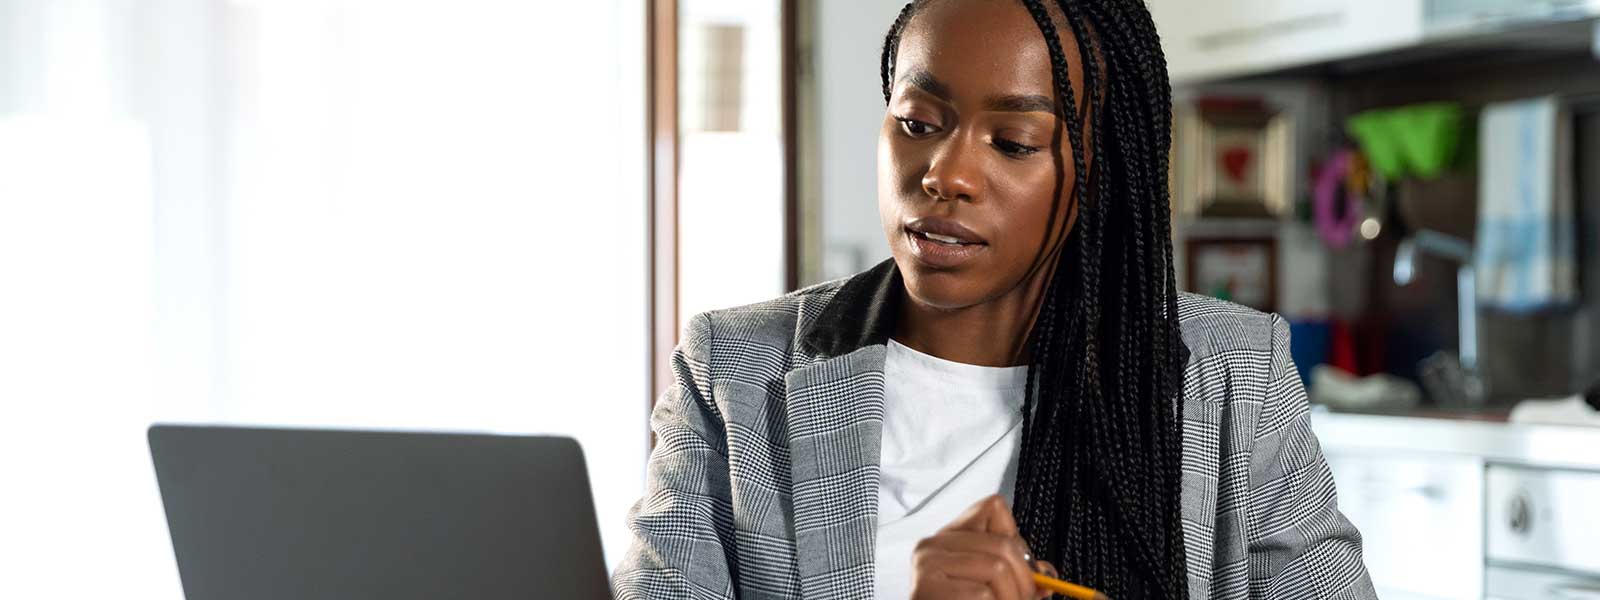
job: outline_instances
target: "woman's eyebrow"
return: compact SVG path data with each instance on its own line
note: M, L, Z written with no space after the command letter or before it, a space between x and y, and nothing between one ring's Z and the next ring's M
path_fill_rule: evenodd
M1002 95L989 97L985 102L985 108L990 111L1005 112L1043 112L1056 114L1056 103L1051 97L1040 95Z
M1056 113L1056 104L1053 98L1042 95L1013 94L992 96L986 99L984 106L986 110L1000 112L1037 112ZM949 86L924 70L916 70L907 74L903 79L906 83L948 103L954 103L954 96Z
M902 79L910 85L948 103L953 103L953 95L948 85L936 78L926 71L922 70L917 70L909 73Z

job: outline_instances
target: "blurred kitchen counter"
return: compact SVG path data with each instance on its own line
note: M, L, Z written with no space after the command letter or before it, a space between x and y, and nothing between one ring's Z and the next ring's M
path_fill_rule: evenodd
M1313 428L1325 452L1389 452L1468 456L1497 463L1543 468L1562 468L1600 471L1600 428L1594 427L1508 423L1509 408L1475 411L1416 410L1399 413L1348 413L1314 409L1312 417Z
M1410 411L1399 414L1357 414L1332 412L1320 408L1313 411L1312 424L1337 485L1339 508L1363 534L1364 560L1382 598L1485 598L1510 600L1577 597L1576 592L1600 593L1600 427L1508 423L1509 411Z

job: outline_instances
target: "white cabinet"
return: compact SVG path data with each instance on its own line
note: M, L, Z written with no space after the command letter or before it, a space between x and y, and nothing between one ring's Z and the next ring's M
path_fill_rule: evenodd
M1488 598L1492 600L1600 599L1600 512L1600 428L1515 424L1470 420L1333 414L1319 411L1313 414L1313 426L1337 484L1340 508L1362 533L1365 561L1380 597L1389 600Z
M1288 67L1414 45L1423 39L1424 0L1149 0L1149 5L1160 33L1174 84L1181 84Z
M1401 453L1330 448L1325 456L1335 476L1340 510L1362 532L1365 563L1381 598L1481 598L1484 571L1483 526L1484 462L1476 457L1426 453Z
M1511 24L1544 21L1554 21L1589 18L1600 12L1600 0L1436 0L1427 2L1424 27L1429 36L1439 36L1469 34L1476 31L1497 29Z

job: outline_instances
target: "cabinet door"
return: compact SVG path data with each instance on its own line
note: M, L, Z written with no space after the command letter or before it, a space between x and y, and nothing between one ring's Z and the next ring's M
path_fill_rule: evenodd
M1152 0L1148 3L1161 33L1172 79L1178 84L1253 73L1357 55L1419 42L1422 34L1423 0L1220 0L1200 3L1193 0Z
M1487 552L1491 564L1537 565L1553 569L1600 574L1600 472L1531 469L1497 464L1487 468ZM1592 594L1585 598L1600 598L1600 588L1591 588Z
M1483 520L1484 468L1482 460L1457 456L1330 451L1326 456L1337 485L1339 508L1362 532L1364 559L1381 597L1434 598L1474 598L1482 596L1483 568Z

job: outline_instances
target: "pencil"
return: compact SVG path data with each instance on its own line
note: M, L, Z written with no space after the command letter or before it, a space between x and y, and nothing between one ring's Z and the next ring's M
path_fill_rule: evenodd
M1076 600L1110 600L1108 597L1093 589L1059 580L1039 573L1033 573L1032 578L1036 585L1042 588Z

